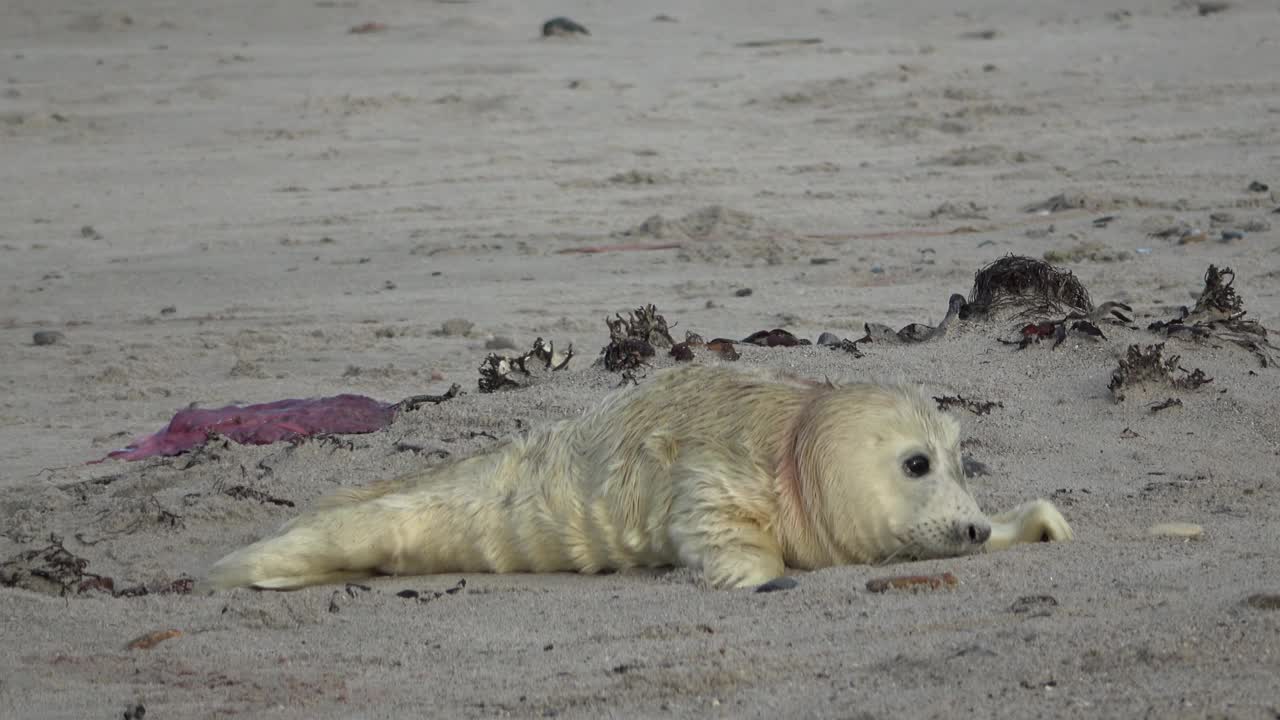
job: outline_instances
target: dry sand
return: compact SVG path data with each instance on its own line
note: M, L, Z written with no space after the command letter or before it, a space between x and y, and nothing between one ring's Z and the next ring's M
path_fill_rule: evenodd
M1233 267L1251 318L1280 329L1280 198L1249 183L1280 185L1280 13L1273 2L1181 3L1176 0L669 3L348 0L198 3L17 0L0 9L0 561L49 545L50 533L118 589L200 576L214 559L294 515L297 508L226 495L237 484L301 506L329 490L481 449L527 424L575 414L619 381L591 364L606 339L604 317L651 301L683 330L735 337L779 325L811 339L824 330L857 339L865 322L937 322L950 292L967 292L975 269L1003 255L1094 249L1067 263L1098 300L1129 302L1141 328L1193 301L1209 263ZM1106 386L1127 345L1155 341L1147 330L1105 327L1106 340L1079 337L1018 351L995 340L1005 329L982 325L921 346L864 345L865 358L820 348L744 349L741 364L783 366L814 377L904 379L1004 405L985 416L966 415L966 452L991 467L972 487L984 508L1051 496L1074 524L1076 542L890 568L847 567L800 575L799 588L772 594L709 591L688 570L603 576L467 576L465 589L423 603L397 591L444 592L459 576L381 579L368 589L127 596L1 588L0 717L113 718L144 705L148 718L485 717L1275 717L1280 711L1280 611L1249 605L1252 594L1280 592L1280 373L1234 345L1171 341L1167 349L1214 379L1200 390L1151 389L1117 404ZM469 394L404 416L385 432L294 445L212 447L180 458L84 464L164 424L178 408L359 392L390 401L457 383ZM579 350L569 369L528 390L477 394L477 369L494 334L527 346L537 335ZM895 572L944 572L961 579L950 592L869 594L865 581ZM541 21L562 13L589 27L590 37L540 39ZM1199 540L1149 536L1145 529L1168 521L1200 524ZM638 243L680 248L563 255L568 248ZM1079 207L1045 216L1022 210L1062 192ZM1208 236L1190 244L1148 233L1181 222ZM147 649L126 649L132 638L173 628L183 633ZM451 317L475 323L469 335L438 334ZM62 343L34 346L35 330L60 331ZM1146 405L1169 395L1184 406L1154 414ZM806 38L822 42L742 46L744 42ZM347 29L373 20L385 31L352 35Z

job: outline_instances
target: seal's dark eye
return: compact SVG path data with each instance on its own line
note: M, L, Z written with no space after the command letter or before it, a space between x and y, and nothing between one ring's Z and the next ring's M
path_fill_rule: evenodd
M927 474L930 469L930 462L928 457L922 454L917 454L910 457L904 461L903 466L904 470L908 476L915 478L921 477Z

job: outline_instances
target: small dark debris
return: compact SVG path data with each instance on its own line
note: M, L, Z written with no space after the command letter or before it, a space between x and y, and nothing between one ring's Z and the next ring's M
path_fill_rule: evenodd
M1009 608L1010 612L1017 614L1029 614L1033 617L1048 616L1050 612L1049 608L1057 607L1059 603L1052 595L1030 595L1018 598Z
M1246 598L1245 604L1253 608L1263 610L1280 610L1280 593L1255 593Z
M1126 352L1126 357L1121 359L1118 367L1112 374L1112 378L1108 386L1117 402L1125 400L1125 389L1146 383L1154 383L1165 384L1181 390L1192 390L1213 381L1199 369L1189 371L1179 365L1180 356L1175 355L1165 359L1163 355L1164 343L1160 343L1143 348L1136 344L1130 345Z
M1154 403L1149 406L1153 414L1154 413L1174 407L1183 407L1183 402L1179 398L1168 398L1166 400Z
M76 591L82 586L86 589L105 589L113 586L113 581L97 584L91 582L101 577L95 574L86 572L89 561L73 554L64 548L60 538L51 534L48 546L40 549L23 551L0 563L0 585L7 587L17 587L44 594L64 596Z
M1129 323L1131 319L1119 311L1133 312L1129 306L1120 303L1110 302L1104 304L1086 316L1074 311L1060 320L1052 320L1029 323L1021 328L1019 338L1015 340L998 339L1002 344L1015 345L1021 350L1044 339L1053 338L1052 348L1055 349L1065 341L1070 333L1074 333L1105 340L1106 338L1101 329L1089 319L1079 319L1084 317L1093 318L1104 317L1112 322Z
M1095 218L1092 222L1093 227L1098 228L1105 228L1116 219L1115 215L1102 216L1104 217Z
M369 592L373 589L369 586L354 583L346 583L344 589L349 597L354 598L359 594L365 592Z
M819 337L817 343L820 346L827 347L833 350L841 350L850 354L857 358L861 358L865 356L857 346L857 341L853 341L845 338L841 338L830 332L824 332Z
M410 589L406 589L396 593L396 596L401 598L408 599L418 599L420 595L418 591Z
M1219 0L1207 0L1195 3L1198 14L1201 17L1226 11L1230 7L1230 3ZM1264 184L1262 192L1266 192L1266 187ZM1250 187L1252 190L1253 183Z
M534 342L530 351L516 357L502 356L492 353L487 356L479 369L480 375L478 385L480 393L490 393L509 388L525 387L535 380L534 371L559 371L565 369L574 355L572 344L564 354L555 352L553 344L538 337Z
M446 595L452 595L457 593L466 587L466 578L461 578L454 586L444 591Z
M193 578L184 576L170 582L151 586L141 585L131 586L111 593L118 598L142 597L149 595L190 595L194 590L195 582Z
M706 344L707 349L720 355L722 359L729 361L735 361L740 358L740 354L736 349L734 342L730 340L722 338L717 338L710 341Z
M670 355L676 360L682 362L688 362L694 360L694 354L687 341L673 345L670 351Z
M961 294L952 294L949 298L947 312L937 326L930 326L920 323L911 323L896 331L887 325L869 322L864 324L866 335L855 342L919 343L943 337L952 323L958 318L966 317L967 300Z
M1244 234L1242 232L1234 230L1223 230L1220 236L1220 241L1225 243L1244 239Z
M582 25L566 17L561 16L550 19L543 24L541 32L543 37L563 37L575 35L590 35L589 31Z
M1083 195L1063 193L1051 197L1043 201L1027 205L1022 208L1023 213L1044 215L1083 208L1087 204L1087 200Z
M740 342L765 347L791 347L811 344L810 340L798 338L792 333L784 329L776 328L775 329L758 331L745 338Z
M976 415L986 415L996 408L1004 409L1003 403L998 401L985 401L967 398L958 395L954 396L933 397L938 404L939 409L944 411L957 407L967 410Z
M658 14L652 18L652 22L660 22L675 23L679 21L675 17L665 14Z
M753 294L753 290L750 288L740 288L734 292L734 297L748 297Z
M602 349L606 369L613 371L634 369L644 365L647 358L653 357L656 353L652 345L643 340L632 338L622 338L611 342L608 346Z
M638 385L638 379L633 370L625 370L621 373L619 382L616 387L619 388L626 386L629 382L633 387Z
M962 469L966 478L972 478L986 476L990 476L990 469L988 465L969 456L962 456Z
M45 346L57 344L65 341L65 335L59 331L45 330L33 332L33 344L37 346Z
M398 411L405 412L411 412L416 410L422 405L427 403L438 404L457 397L464 394L460 385L456 383L450 385L449 391L439 395L432 395L428 394L411 396L402 400L393 407Z
M823 42L822 38L814 37L807 37L805 38L786 38L740 42L735 44L736 47L745 48L764 48L775 47L798 46L821 44Z
M997 657L998 654L988 648L975 644L960 648L952 657L964 657L968 656L977 657Z
M146 710L143 704L139 703L125 710L122 716L124 720L144 720L146 714Z
M222 490L224 494L236 499L249 499L256 500L263 504L271 504L279 506L294 507L295 503L289 500L275 497L261 491L242 485L235 485Z
M387 30L389 26L384 23L371 21L352 26L348 31L349 34L371 34L383 32Z
M764 583L758 586L755 590L756 593L766 593L789 590L797 587L799 583L795 578L787 576L780 576Z
M1262 193L1269 192L1270 189L1268 184L1255 180L1250 182L1247 188L1250 192Z
M654 305L650 304L633 310L625 320L620 314L605 321L610 331L610 342L601 351L601 358L606 369L612 371L634 369L644 364L646 359L654 356L656 347L670 348L676 344L670 334L667 320L658 313Z
M114 579L110 577L100 576L95 576L80 583L76 591L78 595L90 591L99 591L114 595L115 591L114 586Z
M810 265L825 265L837 262L837 258L825 257L814 257L810 259Z
M686 331L685 340L684 342L691 347L702 347L706 344L702 336L697 333L690 331Z
M327 609L328 612L334 614L340 612L341 608L337 601L342 591L334 590L331 595Z

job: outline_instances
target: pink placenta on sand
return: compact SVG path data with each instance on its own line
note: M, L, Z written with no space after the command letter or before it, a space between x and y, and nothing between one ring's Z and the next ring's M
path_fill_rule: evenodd
M342 394L338 396L308 400L292 399L246 406L228 406L216 409L189 409L178 412L163 431L136 440L128 447L109 453L105 459L141 460L148 457L177 455L203 444L211 434L215 433L242 444L266 444L323 434L369 433L390 425L395 413L395 405L381 402L361 395Z

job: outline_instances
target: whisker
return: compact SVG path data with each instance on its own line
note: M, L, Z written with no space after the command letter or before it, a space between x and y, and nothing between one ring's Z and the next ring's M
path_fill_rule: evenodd
M907 554L919 548L918 544L913 542L904 545L900 547L892 553L875 563L876 566L883 566L889 564L902 555Z

